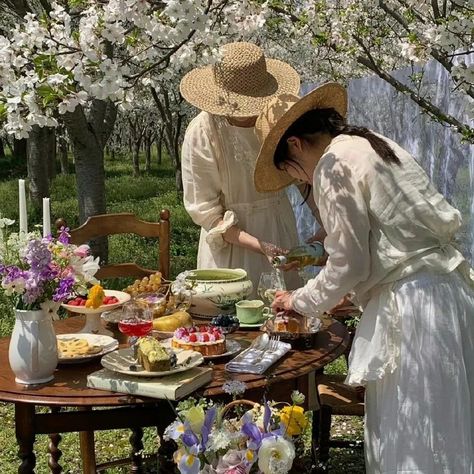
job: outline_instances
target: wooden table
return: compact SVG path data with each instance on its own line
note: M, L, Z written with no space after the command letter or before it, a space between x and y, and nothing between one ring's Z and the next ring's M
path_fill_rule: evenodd
M160 434L176 417L166 401L91 389L86 386L86 376L101 367L99 361L80 364L58 366L54 380L46 384L28 387L15 383L14 376L9 367L8 356L9 338L1 338L0 343L0 401L15 403L15 426L17 442L19 447L18 455L21 461L18 472L22 474L34 473L36 460L34 452L35 435L47 433L51 437L49 466L52 473L61 473L62 469L58 462L61 455L59 444L61 437L58 433L80 432L84 474L94 472L95 460L93 452L93 431L127 428L132 430L131 442L132 446L132 472L141 472L141 457L138 453L142 448L142 427L156 426ZM263 375L237 374L227 373L224 368L226 360L213 366L213 380L198 392L199 396L217 398L226 402L229 396L223 393L222 386L226 380L242 380L247 386L245 398L261 401L264 394L270 399L281 401L287 400L293 390L297 389L306 394L315 387L308 387L308 374L319 370L342 354L347 346L349 337L345 326L335 321L327 321L322 331L317 334L313 350L291 351ZM83 317L78 316L55 322L57 334L74 333L84 325ZM233 333L233 337L247 343L258 335L258 331ZM51 407L51 413L37 413L38 406ZM64 411L69 406L77 409Z

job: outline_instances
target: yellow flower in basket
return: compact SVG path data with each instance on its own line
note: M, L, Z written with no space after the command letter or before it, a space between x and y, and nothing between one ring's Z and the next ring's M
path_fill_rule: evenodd
M101 306L105 297L105 294L103 289L101 285L94 285L89 291L85 306L87 308L97 308Z
M296 436L302 434L306 428L308 423L303 407L299 406L286 406L281 409L279 414L280 416L281 422L285 425L287 434L291 436Z

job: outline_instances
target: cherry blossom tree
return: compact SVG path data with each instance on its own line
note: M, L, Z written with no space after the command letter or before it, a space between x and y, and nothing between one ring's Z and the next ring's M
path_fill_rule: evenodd
M451 127L468 141L474 144L474 129L472 125L474 114L474 61L468 59L474 51L474 0L328 0L306 1L296 0L271 0L269 6L274 14L266 21L272 26L268 33L277 48L284 48L310 80L315 78L315 64L320 77L346 81L350 78L364 76L369 72L375 74L412 99L433 119ZM442 104L436 103L429 86L424 80L424 66L429 59L437 60L451 75L454 89L465 99L467 119L447 113ZM408 80L402 81L393 72L406 67L411 68Z

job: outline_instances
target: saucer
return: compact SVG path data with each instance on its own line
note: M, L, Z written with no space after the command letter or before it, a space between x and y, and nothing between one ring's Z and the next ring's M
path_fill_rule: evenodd
M268 320L264 319L257 323L247 324L249 323L240 323L240 328L259 328Z

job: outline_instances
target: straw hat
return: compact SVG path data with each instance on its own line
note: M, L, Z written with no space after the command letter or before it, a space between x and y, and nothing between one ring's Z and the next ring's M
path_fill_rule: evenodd
M268 192L277 191L291 184L294 180L287 172L278 169L274 164L274 154L280 140L290 126L300 117L310 110L320 108L333 108L345 118L347 111L347 93L344 87L336 83L326 83L301 98L291 94L283 94L273 99L265 105L255 124L255 130L261 144L261 148L256 163L254 174L254 183L258 192Z
M214 65L194 69L184 76L180 84L180 92L187 101L200 109L216 115L223 115L237 117L244 117L257 116L267 102L275 96L285 93L297 94L300 86L300 79L298 73L288 64L278 60L265 58L263 50L256 45L245 42L237 42L224 45L221 49L221 59Z

